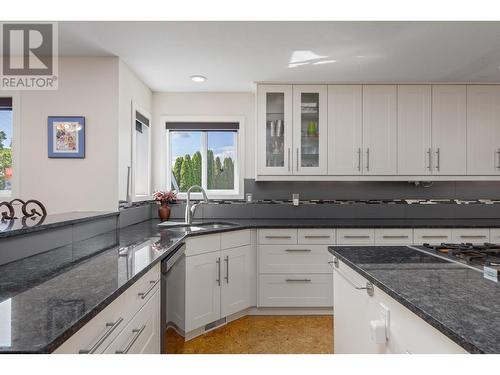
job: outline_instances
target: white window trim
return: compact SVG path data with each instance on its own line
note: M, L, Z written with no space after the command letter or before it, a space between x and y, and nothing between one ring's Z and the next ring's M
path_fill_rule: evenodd
M209 115L201 116L165 116L160 116L160 124L162 131L166 133L165 142L166 157L162 158L163 162L161 163L162 169L166 174L162 181L166 181L165 190L170 190L171 184L171 174L166 171L170 171L171 165L170 138L170 132L165 129L165 122L238 122L239 124L235 148L236 161L235 176L235 189L230 192L222 190L207 190L207 194L210 199L243 199L244 193L244 154L245 156L244 141L245 125L243 116L213 116ZM194 199L202 199L202 193L194 193L190 196ZM206 175L206 160L203 159L202 173ZM186 193L178 193L178 199L186 199ZM203 177L201 181L206 181L206 176Z
M12 166L13 170L12 187L11 191L4 190L0 190L0 198L15 198L20 196L20 172L21 168L20 164L21 132L21 96L19 91L12 91L0 90L0 97L12 97L13 124L12 155Z
M147 201L152 199L152 193L151 189L152 181L152 173L151 175L152 167L151 163L152 147L152 117L150 113L132 102L131 109L131 158L130 195L133 202ZM147 187L148 194L144 195L136 195L135 188L136 156L136 111L140 113L150 121L148 136L148 189Z

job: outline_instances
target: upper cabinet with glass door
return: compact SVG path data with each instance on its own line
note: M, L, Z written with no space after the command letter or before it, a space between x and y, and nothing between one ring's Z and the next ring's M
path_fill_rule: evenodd
M293 119L294 127L293 131L294 161L294 167L293 174L302 175L321 175L327 173L327 85L293 85L293 100L294 114Z
M292 85L260 85L258 88L258 101L257 170L257 175L285 175L292 174Z

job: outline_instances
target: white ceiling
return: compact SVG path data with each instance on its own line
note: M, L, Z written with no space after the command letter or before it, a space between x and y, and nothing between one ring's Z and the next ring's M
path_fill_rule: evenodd
M59 26L60 56L120 56L153 91L251 91L253 81L307 81L362 82L500 82L500 22L61 22ZM294 51L310 51L321 57L290 69L289 64ZM209 78L205 83L193 83L188 76L194 74L201 74ZM323 64L312 64L319 61L328 62Z

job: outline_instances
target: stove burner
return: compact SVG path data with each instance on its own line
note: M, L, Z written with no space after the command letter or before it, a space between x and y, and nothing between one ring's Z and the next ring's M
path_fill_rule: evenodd
M438 253L445 254L463 261L469 264L482 266L495 265L500 265L500 245L487 243L481 244L475 244L467 243L455 244L443 243L440 245L434 245L424 244L423 246Z

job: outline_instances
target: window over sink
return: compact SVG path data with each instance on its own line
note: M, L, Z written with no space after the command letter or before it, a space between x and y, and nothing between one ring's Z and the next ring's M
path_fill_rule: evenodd
M214 119L203 121L166 121L167 139L167 186L171 189L177 191L181 199L185 193L192 185L201 185L206 191L208 196L213 199L231 199L242 198L240 175L240 149L241 143L239 139L243 120L230 120L226 118L218 121Z

